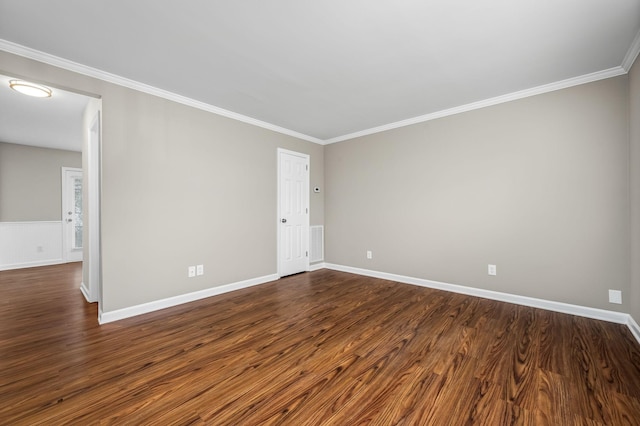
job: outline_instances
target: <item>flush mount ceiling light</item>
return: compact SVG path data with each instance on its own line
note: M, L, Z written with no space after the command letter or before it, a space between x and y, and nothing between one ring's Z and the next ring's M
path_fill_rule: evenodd
M29 96L38 97L44 98L52 96L52 90L48 87L25 81L19 80L10 80L9 85L12 89L16 91Z

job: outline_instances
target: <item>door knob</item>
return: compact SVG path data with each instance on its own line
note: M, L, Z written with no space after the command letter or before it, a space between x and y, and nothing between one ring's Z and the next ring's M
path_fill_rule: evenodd
M281 220L282 223L286 223L288 221L284 218L282 219Z
M72 219L67 219L67 222L72 222Z

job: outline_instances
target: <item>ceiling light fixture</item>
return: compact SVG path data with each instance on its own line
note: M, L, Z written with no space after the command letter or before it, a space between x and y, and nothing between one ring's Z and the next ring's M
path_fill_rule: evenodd
M52 96L52 90L48 87L25 81L19 80L10 80L9 85L12 89L16 91L29 96L38 97L44 98Z

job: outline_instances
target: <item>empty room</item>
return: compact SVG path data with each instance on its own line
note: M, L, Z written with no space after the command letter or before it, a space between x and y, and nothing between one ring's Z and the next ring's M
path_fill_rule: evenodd
M600 1L262 1L0 1L0 425L118 424L129 425L360 425L640 425L640 60L640 0Z

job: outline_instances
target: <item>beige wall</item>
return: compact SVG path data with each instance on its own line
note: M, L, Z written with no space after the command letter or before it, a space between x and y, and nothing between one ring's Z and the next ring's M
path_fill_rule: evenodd
M638 324L640 324L640 60L636 59L634 64L629 73L629 102L630 144L630 154L631 210L631 282L630 313Z
M0 142L0 222L37 221L61 221L61 167L82 167L82 161L80 152L41 148Z
M326 261L334 263L613 310L632 311L637 321L640 288L636 281L630 286L629 97L637 116L638 66L627 76L605 80L323 147L3 52L0 52L3 75L15 74L56 86L101 95L103 116L102 189L103 311L113 310L276 272L276 147L311 154L311 186L321 186L321 194L311 193L311 224L326 224ZM607 304L607 288L623 290L623 306ZM186 279L187 265L205 264L204 277ZM490 278L486 272L488 262L498 265L498 275ZM638 128L632 124L632 138L638 147ZM364 251L372 250L375 257L367 262ZM631 162L640 166L640 157Z
M276 187L277 147L311 154L311 186L323 181L323 147L315 144L222 117L139 92L6 53L0 52L1 72L6 75L15 74L52 85L102 96L103 127L102 132L102 204L101 213L103 297L102 309L106 312L221 285L276 273ZM311 196L311 224L323 224L324 193ZM187 265L205 264L205 276L187 279Z
M629 294L629 243L627 77L622 76L326 146L325 155L326 194L326 240L327 262L604 309L629 311L628 300L621 306L607 303L608 289L617 289ZM487 276L487 264L497 264L497 276ZM365 250L373 250L373 260L366 260Z
M277 147L311 154L312 183L322 171L322 146L299 140L209 113L122 88L114 88L102 98L104 114L102 244L104 254L103 267L103 296L107 309L111 308L110 300L119 300L116 308L146 301L152 289L154 296L151 300L276 273L277 187ZM311 224L317 224L323 209L321 197L312 197ZM186 279L187 265L205 264L205 277ZM125 104L127 108L113 108Z

